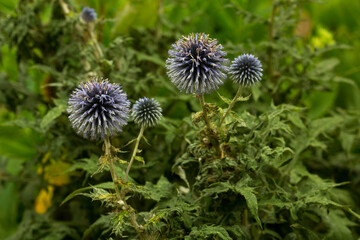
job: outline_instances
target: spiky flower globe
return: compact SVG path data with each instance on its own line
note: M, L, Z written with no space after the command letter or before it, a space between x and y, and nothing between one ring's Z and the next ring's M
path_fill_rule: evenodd
M181 91L188 93L193 93L200 95L210 92L217 89L219 85L223 84L223 80L227 76L223 72L227 68L222 64L229 61L223 57L226 56L226 52L222 51L223 47L216 39L211 39L207 34L201 33L193 33L188 36L183 37L176 42L169 51L169 57L166 62L167 73L173 84Z
M88 23L96 20L97 18L97 14L94 9L88 7L84 7L81 13L81 17L83 20L84 21Z
M258 58L251 54L243 54L233 60L229 68L229 74L233 81L238 84L243 86L252 85L260 81L262 76L262 65Z
M137 100L132 109L132 116L134 120L135 123L143 127L149 127L157 125L162 115L162 110L159 103L155 100L156 99L144 97Z
M87 139L96 140L102 139L113 136L122 131L122 127L127 124L130 111L130 102L127 98L120 85L114 83L110 83L106 80L95 78L90 81L80 84L71 95L68 101L68 107L69 119L73 127L77 133Z

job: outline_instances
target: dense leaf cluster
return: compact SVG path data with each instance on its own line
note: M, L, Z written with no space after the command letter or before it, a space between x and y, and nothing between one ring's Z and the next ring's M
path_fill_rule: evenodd
M234 1L211 1L209 7L203 2L204 13L193 11L187 12L198 1L151 1L105 4L103 9L97 8L97 20L90 22L81 21L81 7L71 1L30 1L22 0L0 16L0 44L1 48L0 89L0 238L19 239L136 239L138 235L129 219L134 212L148 239L355 239L360 236L359 222L360 180L360 113L337 106L332 93L342 84L358 87L353 80L340 76L335 70L341 61L331 56L333 50L348 48L342 45L315 47L304 37L294 34L302 19L301 10L306 9L303 0L285 1L277 0L267 6L269 15L255 14ZM76 135L66 113L68 97L78 84L96 75L101 76L121 85L133 104L140 97L156 98L160 103L164 117L156 127L147 130L128 181L123 182L134 139L139 129L131 120L121 134L111 139L116 153L115 171L119 179L118 185L125 191L130 208L125 211L117 200L106 159L103 155L102 142L90 142ZM244 89L235 106L219 128L219 123L236 91L229 78L219 92L206 96L205 108L211 124L211 129L204 124L204 114L194 96L181 94L166 76L165 61L172 43L187 33L192 22L198 24L194 32L208 32L222 42L230 60L243 53L252 53L261 60L264 74L259 85ZM228 38L227 26L235 30L235 26L253 26L253 41L240 43ZM215 23L209 20L209 26L219 30L219 35L205 26L203 16L212 13L222 20ZM128 11L133 12L141 20L134 20ZM224 12L212 12L224 6ZM256 40L258 32L264 33Z

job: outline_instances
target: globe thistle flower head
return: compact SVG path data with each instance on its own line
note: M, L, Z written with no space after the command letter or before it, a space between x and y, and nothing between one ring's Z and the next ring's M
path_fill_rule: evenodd
M222 64L229 61L223 57L226 56L226 52L221 50L223 49L222 45L218 43L216 39L211 39L207 34L201 33L193 33L188 36L183 37L176 42L169 51L169 57L166 62L167 73L173 84L181 91L188 93L194 93L198 95L210 92L217 89L219 85L223 84L223 80L227 75L222 71L226 71L226 67Z
M94 9L86 7L84 7L81 13L81 18L87 23L94 21L97 19L97 14Z
M127 98L120 85L114 83L110 83L106 80L95 78L90 81L85 83L81 83L74 91L71 95L68 101L68 107L69 119L73 127L77 133L85 138L93 140L97 140L112 136L122 131L122 127L127 124L130 111L130 102Z
M247 85L251 85L256 83L260 81L262 76L262 65L259 59L253 55L249 54L243 54L233 60L229 68L229 74L235 83L246 86Z
M151 127L157 125L162 115L162 110L159 103L155 100L156 99L144 97L137 100L132 109L132 116L134 120L135 123L143 127Z

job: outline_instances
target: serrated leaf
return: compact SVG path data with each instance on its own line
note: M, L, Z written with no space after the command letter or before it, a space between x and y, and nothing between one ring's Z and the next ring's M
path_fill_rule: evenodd
M248 101L250 99L251 95L252 94L249 95L245 97L243 97L241 96L236 99L236 101Z
M64 103L53 108L47 112L47 113L42 120L40 126L43 130L44 129L50 124L58 117L64 112L65 112L67 107Z
M189 235L185 237L186 240L195 239L209 239L209 237L215 237L216 235L216 238L211 238L214 239L219 239L228 240L232 240L232 239L226 230L226 229L220 226L214 226L204 225L199 228L197 227L193 227Z
M301 129L306 129L306 127L299 116L300 115L298 115L295 113L290 113L288 116L288 118L293 124Z
M355 139L355 135L353 134L347 133L342 131L339 136L341 143L343 149L348 153L350 153Z
M86 191L96 188L107 189L114 189L114 183L112 182L104 182L106 183L102 183L91 186L86 187L82 188L76 190L70 194L61 202L60 206L64 204L69 201L75 197L79 195L81 195Z
M146 182L145 186L132 189L133 191L138 193L144 196L145 198L150 199L157 201L159 201L163 198L167 198L171 197L173 186L164 176L161 176L157 183L155 185L149 182Z
M114 157L115 162L117 162L121 164L128 164L128 161L123 160L117 157Z
M338 65L340 61L338 59L334 58L332 58L324 60L317 64L316 68L315 69L318 74L326 73L327 72L331 71Z
M246 202L251 214L252 214L259 226L262 228L262 225L258 215L258 206L257 199L254 193L253 192L253 188L246 186L245 185L243 181L242 180L238 182L235 187L235 191L239 193L245 198Z
M136 160L144 164L145 164L144 158L140 156L135 156L135 160Z
M221 193L226 192L233 189L233 187L230 183L226 182L221 182L219 183L215 183L211 185L211 187L204 190L205 196L210 196L214 194L218 194Z
M221 93L217 92L218 95L222 101L229 105L230 104L232 100L229 99L219 94Z
M89 157L91 158L85 158L76 160L73 164L67 171L68 172L69 172L81 169L82 170L86 171L87 173L92 174L98 169L98 157L95 155L93 154Z
M352 226L356 225L356 224L348 220L343 212L338 210L332 209L328 212L323 211L322 218L324 222L328 227L329 231L327 234L327 238L325 238L331 240L344 239L353 239L353 236L351 231L348 226Z
M342 118L338 116L333 116L335 117L328 117L315 120L310 124L310 131L309 129L310 134L314 137L318 136L319 134L333 129L337 127L343 120Z
M251 238L248 236L247 235L242 229L239 225L233 225L229 227L225 227L225 229L229 232L230 232L238 238L236 239L243 240Z

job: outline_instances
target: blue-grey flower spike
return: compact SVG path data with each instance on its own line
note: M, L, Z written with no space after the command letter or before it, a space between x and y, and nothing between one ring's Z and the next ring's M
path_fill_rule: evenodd
M119 84L110 83L106 80L95 78L90 81L85 83L81 83L74 91L71 95L68 101L68 107L69 119L73 127L79 135L92 140L104 139L104 138L113 136L122 131L122 127L127 124L130 112L130 102Z
M250 54L242 54L242 55L236 58L235 59L231 64L229 68L229 74L233 81L237 84L246 86L247 85L251 85L256 83L260 81L262 76L262 71L263 71L261 62L258 59L258 58Z
M81 17L84 21L88 23L96 20L97 18L97 14L94 9L86 7L84 7L81 13Z
M157 125L162 115L162 110L159 103L154 99L152 98L150 99L146 97L143 98L140 99L139 98L133 106L132 111L132 116L134 120L135 123L138 124L143 127L149 127Z
M193 93L200 95L210 92L217 89L219 85L223 84L223 80L226 78L226 74L222 71L226 71L226 67L222 64L229 61L223 57L226 56L226 52L222 51L223 47L218 43L216 39L211 39L207 34L201 33L193 33L186 37L183 37L176 42L169 51L169 57L166 62L167 73L172 82L180 91L184 91L187 93Z

